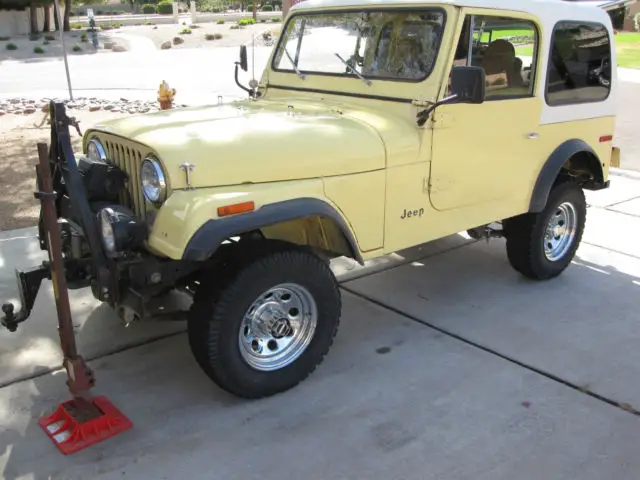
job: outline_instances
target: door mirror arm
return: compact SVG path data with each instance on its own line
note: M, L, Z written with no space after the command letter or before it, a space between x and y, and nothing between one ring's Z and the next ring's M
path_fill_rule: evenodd
M417 117L417 126L423 126L436 108L440 106L445 104L454 103L458 98L458 94L453 94L453 95L446 97L440 101L435 103L431 105L423 111L418 112Z
M485 71L480 67L466 67L454 67L451 72L451 88L452 94L437 102L417 114L417 126L423 126L436 108L441 105L453 103L482 104L485 99Z
M235 61L235 72L234 76L235 82L240 88L248 93L250 97L255 97L255 90L252 88L248 88L241 84L238 77L239 69L240 67L245 73L248 69L247 53L247 49L245 45L240 45L239 61Z

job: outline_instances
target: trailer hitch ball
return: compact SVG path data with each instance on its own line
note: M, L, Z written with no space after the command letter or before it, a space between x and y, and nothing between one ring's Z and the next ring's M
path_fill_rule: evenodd
M11 303L4 303L2 306L2 310L5 315L2 320L2 324L11 332L15 332L17 329L17 323L15 320L14 309L14 305Z

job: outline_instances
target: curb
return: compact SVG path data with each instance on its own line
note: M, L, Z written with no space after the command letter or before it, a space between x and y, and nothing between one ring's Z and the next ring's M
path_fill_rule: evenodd
M610 170L610 175L620 177L627 178L635 180L640 180L640 172L639 172L611 167Z

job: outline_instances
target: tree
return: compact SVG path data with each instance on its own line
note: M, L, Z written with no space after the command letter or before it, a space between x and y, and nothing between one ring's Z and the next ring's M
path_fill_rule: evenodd
M46 3L43 7L44 13L43 32L49 32L51 28L50 24L51 10L51 5L50 3Z

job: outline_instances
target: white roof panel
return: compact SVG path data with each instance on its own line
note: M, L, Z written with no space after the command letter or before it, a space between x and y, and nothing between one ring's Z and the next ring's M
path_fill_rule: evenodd
M293 6L291 10L296 11L310 8L343 7L352 7L361 8L396 5L401 6L424 5L435 4L468 7L506 9L516 11L530 12L535 14L544 11L548 16L551 10L558 17L572 18L572 13L584 19L590 17L589 13L595 14L595 18L602 19L602 9L608 10L633 3L637 0L303 0Z

